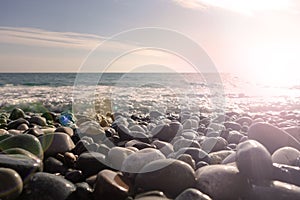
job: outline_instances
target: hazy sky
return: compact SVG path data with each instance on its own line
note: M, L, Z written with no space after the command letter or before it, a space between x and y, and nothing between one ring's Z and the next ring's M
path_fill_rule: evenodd
M300 2L296 0L85 0L54 0L50 1L30 0L5 0L0 2L0 72L27 72L40 71L44 72L79 71L89 53L98 45L112 36L126 30L147 27L160 27L180 32L198 43L206 52L213 61L220 72L229 72L255 78L259 80L278 81L298 81L298 75L300 71ZM126 66L143 65L154 63L168 66L177 70L185 71L187 65L179 59L170 54L155 50L140 50L118 60L118 65L111 71L126 71ZM136 49L140 45L126 41L113 40L107 43L105 51L100 52L97 60L94 64L100 66L103 58L124 49Z

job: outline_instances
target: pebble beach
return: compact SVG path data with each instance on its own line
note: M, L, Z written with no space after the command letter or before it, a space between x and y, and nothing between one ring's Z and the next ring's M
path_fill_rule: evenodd
M164 199L189 200L300 200L300 130L299 123L300 117L299 98L288 94L264 96L253 96L236 88L225 82L224 106L212 105L210 99L215 94L209 94L205 85L201 84L193 86L193 95L188 93L188 99L181 100L180 93L176 89L168 90L162 87L120 87L105 85L98 87L85 87L85 91L97 91L96 100L88 101L91 96L85 96L79 90L75 91L75 97L70 95L71 86L65 85L58 87L38 86L30 87L22 85L0 87L1 94L7 96L1 101L0 125L0 200L7 200L142 200L160 200ZM289 93L298 94L299 90L288 89ZM93 113L89 108L89 102L95 109Z

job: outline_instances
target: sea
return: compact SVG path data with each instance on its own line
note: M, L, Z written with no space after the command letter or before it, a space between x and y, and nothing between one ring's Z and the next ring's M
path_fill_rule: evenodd
M210 112L218 110L242 112L271 112L292 111L300 111L300 87L296 85L275 86L258 84L253 82L244 80L232 74L226 73L217 74L173 73L0 73L0 112L8 112L17 106L28 112L43 112L47 111L58 112L71 111L75 113L86 114L90 115L96 113L104 114L110 112L146 113L152 110L156 110L162 112L182 112L183 110L197 113L206 112Z

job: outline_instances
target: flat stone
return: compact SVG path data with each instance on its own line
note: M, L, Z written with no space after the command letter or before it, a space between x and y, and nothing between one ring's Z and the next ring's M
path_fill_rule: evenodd
M7 168L0 168L0 199L5 200L13 200L17 198L21 193L23 189L23 184L22 180L20 176L15 170Z
M26 188L22 196L22 199L27 200L67 200L71 193L75 191L76 189L75 185L61 176L57 176L52 174L41 172L40 172L33 175L30 180L26 185Z
M256 140L262 144L268 149L271 154L278 149L282 147L286 147L287 146L297 148L295 149L300 150L300 144L297 139L296 139L287 132L267 123L260 122L254 124L249 127L248 134L249 139L251 139Z
M246 187L246 181L239 173L238 169L234 166L220 165L209 165L198 169L196 172L196 188L208 195L215 200L228 200L239 199L243 193Z
M168 198L169 197L174 198L187 188L194 187L195 183L195 179L194 170L186 163L178 160L172 159L162 159L158 160L148 163L150 164L145 165L137 176L135 180L135 191L145 191L158 190L164 192Z
M261 180L268 179L271 177L272 169L272 159L270 154L266 148L261 144L258 142L254 140L248 140L242 143L241 143L237 146L236 157L236 163L240 173L246 177L257 180Z

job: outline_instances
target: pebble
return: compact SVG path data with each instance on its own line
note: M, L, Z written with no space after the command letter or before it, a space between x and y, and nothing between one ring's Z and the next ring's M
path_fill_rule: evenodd
M298 167L287 165L275 163L273 163L272 175L272 179L275 180L277 180L300 186L300 168Z
M14 120L8 123L7 125L7 129L17 129L19 125L24 124L30 125L28 124L30 123L26 120L22 118L20 118L15 120Z
M271 154L278 149L282 147L286 147L287 146L297 148L295 149L300 150L300 143L293 137L285 131L278 128L270 124L261 122L259 122L250 126L248 131L248 135L249 139L251 139L256 140L262 144L268 149Z
M236 131L240 131L242 127L240 126L242 125L236 122L228 121L229 122L224 122L224 126L225 126L227 130L229 128Z
M209 153L209 155L211 159L210 165L211 164L222 164L222 163L226 157L227 158L230 155L234 153L235 153L235 151L229 150L220 150L220 151Z
M56 175L43 172L39 172L34 174L26 185L25 191L24 192L22 196L22 199L27 200L67 200L68 198L76 189L75 185L61 176Z
M239 170L234 166L218 165L210 165L199 168L196 172L196 184L195 188L206 194L215 200L228 200L239 199L243 193L247 185L246 180L239 174Z
M65 154L64 153L72 150L75 146L69 135L65 133L56 132L54 133L46 134L39 137L39 140L43 148L45 156L47 157L50 156L54 156L59 153Z
M106 161L107 159L107 161L113 169L120 170L121 170L122 166L122 165L124 161L130 154L134 153L134 151L127 148L121 147L112 147L114 148L110 149L107 155Z
M102 171L98 173L95 185L94 186L94 200L111 199L125 199L128 195L130 182L127 180L120 174L116 172L109 170L102 170Z
M196 141L188 139L181 139L177 140L173 145L173 148L175 152L181 149L181 148L190 147L200 148L200 144Z
M143 149L139 151L135 152L131 154L127 157L125 159L123 162L121 170L122 172L137 173L147 164L152 161L158 160L161 159L165 159L165 156L158 150L150 148L146 148L148 149Z
M74 132L72 128L68 127L60 127L56 128L54 132L62 132L68 134L71 138L74 134Z
M31 124L35 124L41 126L47 126L47 123L45 118L40 116L33 116L27 121Z
M290 165L296 165L297 159L298 158L300 157L300 153L297 149L290 147L284 147L277 149L272 155L272 159L273 163L276 163Z
M220 137L207 137L202 143L201 145L202 149L203 150L208 153L211 152L215 152L223 150L225 150L225 149L228 144L228 143L224 138Z
M151 192L146 192L139 194L135 196L134 200L171 200L165 196L163 192L159 191L149 191Z
M202 150L202 149L190 147L186 147L188 148L183 148L178 151L175 153L175 157L177 157L182 154L187 154L191 155L191 156L196 163L201 162L199 161L204 161L208 163L210 163L211 159L208 153Z
M88 177L96 174L100 171L104 169L108 168L106 164L105 155L102 154L97 152L87 152L83 153L79 156L77 161L76 164L76 169L81 170L83 173L84 177Z
M236 164L241 174L251 179L257 180L261 180L268 179L271 177L272 169L272 159L270 154L266 148L261 144L258 142L254 140L249 140L242 143L241 143L237 146L236 157Z
M162 141L158 140L156 140L151 143L151 144L156 146L157 149L163 153L166 157L170 154L174 152L174 148L173 145L167 142Z
M41 144L38 139L34 136L26 134L21 134L23 135L16 135L5 139L0 141L0 150L6 150L12 148L21 148L26 150L30 152L35 155L42 160L44 156L44 153Z
M7 168L0 168L0 199L5 200L13 200L17 198L21 193L23 189L23 184L22 180L20 176L15 170Z
M158 125L151 130L151 135L155 138L159 139L159 140L167 142L171 142L176 135L178 135L183 128L183 125L179 122L172 122L168 124L164 124Z
M188 154L182 154L176 159L182 161L188 164L194 169L196 168L196 164L192 157Z
M198 190L193 188L189 188L185 190L174 199L177 200L212 200L208 195L204 194Z
M228 143L230 144L234 143L232 144L238 144L240 141L244 136L244 135L237 131L229 131L229 134L227 138Z
M20 118L25 118L25 114L23 110L19 108L14 108L10 114L9 119L14 120L16 120Z
M162 159L160 160L152 161L146 165L142 168L141 173L137 174L135 181L135 191L145 191L158 190L163 192L168 197L174 198L186 189L192 187L194 187L195 183L195 178L194 171L191 166L184 162L178 160L172 159ZM162 176L164 178L158 178Z

